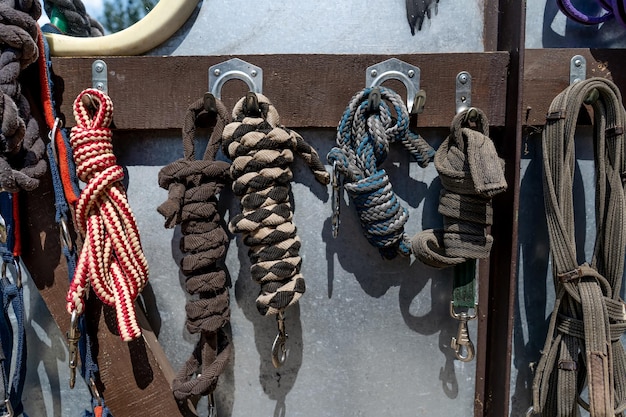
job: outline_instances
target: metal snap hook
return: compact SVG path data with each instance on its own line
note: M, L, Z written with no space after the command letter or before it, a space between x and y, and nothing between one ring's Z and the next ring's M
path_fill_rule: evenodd
M217 414L217 409L215 404L214 395L212 391L208 396L208 417L217 417L218 413Z
M279 368L285 363L287 356L287 349L286 345L287 335L285 330L284 317L284 311L279 311L276 317L278 325L278 333L273 343L272 348L272 363L275 368Z
M19 259L20 258L16 257L13 260L13 264L15 268L16 272L15 277L15 285L18 289L22 287L22 273ZM8 263L9 262L3 262L2 264L1 271L0 271L2 279L8 279L7 273Z
M454 309L454 302L451 300L450 307L450 316L459 321L459 324L456 337L451 338L451 347L454 351L457 359L463 362L468 362L472 361L475 355L475 351L473 343L470 338L467 322L477 317L477 304L474 308L474 312L471 316L466 312L456 313Z
M8 398L4 400L4 406L6 411L3 413L1 417L14 417L14 415L15 415L11 404L9 399Z
M340 222L339 218L340 212L340 205L341 193L340 186L339 173L337 169L337 161L333 161L332 183L331 181L332 189L332 207L333 213L331 221L332 235L335 239L338 235L339 226Z
M70 378L69 385L72 390L75 386L76 374L76 370L78 363L78 343L80 339L81 335L78 326L78 314L76 310L73 310L71 316L71 321L69 330L66 336L68 341L68 356L69 361L68 365L70 370Z

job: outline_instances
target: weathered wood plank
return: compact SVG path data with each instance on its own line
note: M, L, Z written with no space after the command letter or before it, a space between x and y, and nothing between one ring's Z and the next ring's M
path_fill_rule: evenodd
M100 368L101 392L114 416L158 415L177 416L181 415L170 389L170 383L173 378L174 373L146 319L140 314L139 321L143 331L143 337L131 343L126 343L117 335L114 314L109 307L103 306L95 296L89 302L89 324L93 339L97 344L95 356ZM48 308L53 318L64 335L69 330L70 318L65 309L65 297L69 286L67 265L61 250L59 230L54 218L54 196L50 177L46 176L42 181L40 187L34 191L21 195L22 201L23 260Z
M278 109L283 124L292 127L335 127L351 97L365 86L365 68L393 56L373 55L256 55L237 57L263 68L264 74L263 91ZM120 129L179 129L187 106L208 90L208 68L233 57L227 56L176 56L164 57L145 56L141 57L107 57L109 94L115 105L115 126ZM493 126L504 126L506 85L509 57L508 51L483 53L461 53L400 55L395 57L419 67L421 71L421 87L428 93L424 112L419 118L418 126L431 127L448 127L455 112L455 77L461 71L468 71L472 76L472 104L485 110ZM91 72L92 58L53 58L54 72L63 79L65 87L62 109L71 125L71 104L80 91L91 86ZM243 82L226 83L221 97L230 108L247 90ZM401 95L406 96L404 91L398 90Z
M527 125L545 125L545 118L550 104L555 97L569 85L569 71L571 58L576 55L582 55L587 60L587 78L598 76L608 78L615 82L621 91L626 91L626 75L622 69L625 61L624 50L612 49L538 49L526 51L526 58L524 72L524 87L523 108L525 112L523 123Z

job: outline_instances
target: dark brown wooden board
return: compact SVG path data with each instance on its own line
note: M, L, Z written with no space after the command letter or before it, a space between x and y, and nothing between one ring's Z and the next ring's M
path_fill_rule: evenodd
M174 373L146 319L140 313L138 318L144 336L130 343L123 342L116 333L114 316L109 307L105 307L94 297L90 302L89 310L93 321L88 324L94 332L92 340L97 340L97 350L96 359L100 368L101 392L112 414L116 416L180 416L181 414L171 392L170 385ZM55 221L54 196L50 177L46 176L39 187L35 191L20 194L23 244L24 251L22 259L56 323L64 335L69 330L70 316L65 309L65 297L69 286L66 260L61 251L59 229Z
M426 91L427 97L424 113L419 117L418 126L431 127L448 127L455 112L455 82L458 72L467 71L472 75L472 104L484 110L493 126L504 126L505 98L509 56L507 52L490 52L486 53L457 53L386 56L380 55L258 55L237 57L262 68L264 73L263 92L273 103L281 116L281 122L287 127L336 127L351 97L365 86L365 69L392 56L419 67L421 71L421 88ZM208 70L210 66L229 60L231 56L145 56L141 57L105 57L108 71L108 91L115 105L114 122L117 129L179 129L187 106L208 91ZM62 110L69 125L73 124L71 106L74 99L83 89L91 87L91 67L95 58L53 58L53 71L63 79L64 87ZM221 97L229 108L248 91L243 82L235 81L226 83ZM392 85L405 98L406 92Z
M555 97L569 85L570 73L570 60L576 55L582 55L587 61L587 78L596 77L602 77L610 79L615 82L621 91L626 91L626 73L624 73L625 51L617 49L535 49L526 51L526 57L524 69L523 125L545 125L545 118L550 104Z

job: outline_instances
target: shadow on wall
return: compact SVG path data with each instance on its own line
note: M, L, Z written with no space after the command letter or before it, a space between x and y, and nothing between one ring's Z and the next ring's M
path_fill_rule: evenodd
M583 25L567 18L560 12L555 0L546 0L544 11L542 38L542 46L548 48L572 48L576 47L597 48L626 48L626 28L620 25L616 19L610 19L605 23L597 25ZM604 11L597 2L585 0L570 0L577 10L588 15L602 15ZM563 29L563 19L566 21Z

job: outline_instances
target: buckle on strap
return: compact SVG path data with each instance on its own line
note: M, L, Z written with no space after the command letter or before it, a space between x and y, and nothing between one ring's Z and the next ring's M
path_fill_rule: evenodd
M594 277L598 278L600 276L595 269L591 267L588 263L584 263L573 270L561 273L557 273L557 277L561 283L568 283L586 276Z

